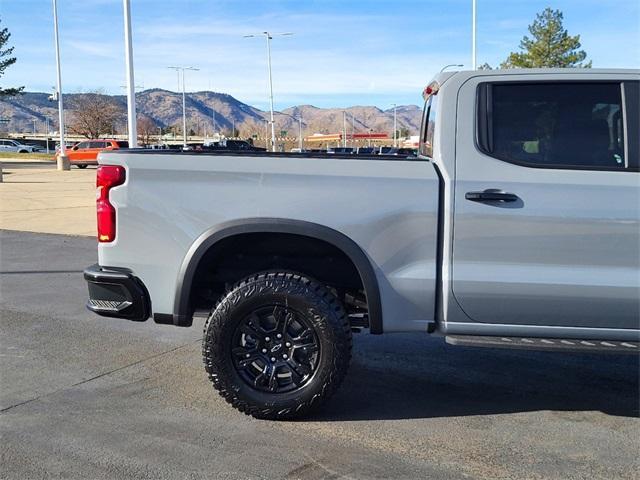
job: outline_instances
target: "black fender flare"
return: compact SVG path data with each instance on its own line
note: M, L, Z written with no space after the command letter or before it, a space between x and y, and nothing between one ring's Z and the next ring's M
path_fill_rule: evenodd
M205 231L193 243L187 252L181 265L176 286L173 317L173 324L180 326L189 326L192 322L192 312L189 304L193 279L200 261L206 252L219 241L235 235L250 233L280 233L300 235L324 241L343 251L356 267L362 281L367 299L370 329L370 334L383 334L383 325L381 299L377 278L371 261L360 246L343 233L329 227L315 223L297 220L277 218L246 218L222 223Z

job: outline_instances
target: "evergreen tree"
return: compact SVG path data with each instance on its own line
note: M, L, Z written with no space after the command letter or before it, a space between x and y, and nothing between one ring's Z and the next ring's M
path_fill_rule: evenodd
M533 23L528 27L531 37L524 36L520 43L521 52L512 52L505 62L501 63L501 68L559 68L576 67L591 68L591 61L583 63L587 55L585 51L580 50L580 35L570 36L563 26L563 13L559 10L553 10L547 7L542 13L537 14Z
M7 28L0 29L0 78L4 73L5 69L12 65L16 62L16 58L11 56L11 55L15 47L10 47L6 48L7 43L11 35ZM4 89L0 86L0 98L15 96L22 92L25 87L9 88Z

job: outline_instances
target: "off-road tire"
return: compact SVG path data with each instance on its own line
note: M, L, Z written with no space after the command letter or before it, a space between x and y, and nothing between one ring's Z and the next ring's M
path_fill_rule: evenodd
M305 275L283 271L259 273L244 279L229 289L211 312L204 326L203 357L206 371L214 387L225 400L238 410L255 418L279 420L297 418L308 414L318 407L336 391L346 374L351 357L352 337L347 315L340 301L328 288ZM274 302L287 305L301 311L315 333L319 346L319 355L313 375L299 388L290 392L276 393L261 391L248 384L240 375L235 367L231 352L234 333L249 311Z

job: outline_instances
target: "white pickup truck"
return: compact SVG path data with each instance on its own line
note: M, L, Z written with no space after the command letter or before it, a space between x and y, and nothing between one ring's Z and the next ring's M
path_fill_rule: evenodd
M368 329L370 333L408 332L442 334L452 344L556 349L574 349L637 352L640 335L640 72L628 70L567 69L453 72L439 74L424 91L425 106L418 157L253 153L181 153L135 150L101 153L97 172L99 263L84 271L89 287L88 308L101 315L190 327L195 316L206 316L203 346L205 368L215 388L232 406L255 417L277 419L304 415L328 398L344 378L350 358L352 330Z

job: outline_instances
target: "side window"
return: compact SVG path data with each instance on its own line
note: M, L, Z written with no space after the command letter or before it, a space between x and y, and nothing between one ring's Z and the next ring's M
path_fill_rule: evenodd
M504 83L482 84L478 93L478 139L481 149L491 156L508 162L537 167L561 168L624 169L627 165L625 154L624 124L621 87L621 83L586 82L574 83L568 82L542 83Z
M95 149L104 148L105 146L105 142L101 141L93 141L89 143L89 148Z
M434 94L429 97L425 104L423 118L420 145L420 154L431 159L433 158L435 122L436 121L437 105L438 104L437 95Z
M78 144L77 147L79 150L84 149L90 148L89 147L89 142L82 142Z

